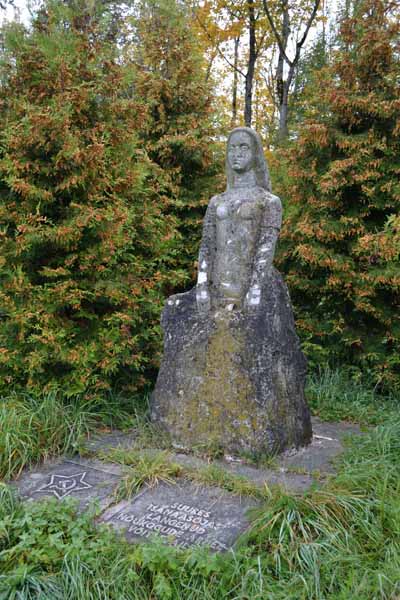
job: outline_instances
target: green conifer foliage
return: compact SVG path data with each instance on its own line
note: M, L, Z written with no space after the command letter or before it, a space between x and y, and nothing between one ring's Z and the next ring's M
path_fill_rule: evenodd
M107 20L103 5L82 2L80 11L60 1L50 0L40 12L31 32L13 26L4 32L2 60L0 70L0 110L2 125L0 142L0 388L26 387L39 390L57 384L69 395L84 391L93 394L112 386L126 385L133 389L145 382L143 374L160 349L159 316L165 284L174 282L175 273L164 268L175 230L174 219L164 213L163 196L159 192L163 175L161 169L148 158L137 138L137 132L146 116L146 107L131 97L133 71L123 66L116 47L102 35L102 19Z
M135 94L145 102L149 109L148 118L142 125L139 134L151 159L162 168L167 178L163 192L169 200L169 212L178 219L180 237L177 241L176 253L170 265L182 273L181 290L190 285L189 278L195 275L195 262L197 258L203 216L210 197L210 190L215 194L216 188L215 174L219 164L214 140L215 127L210 87L206 78L206 71L200 45L187 9L175 0L141 0L139 16L135 21L137 36L136 49L134 53L137 72L135 83Z
M319 363L328 356L361 367L362 371L372 373L377 383L400 387L400 271L398 262L400 249L400 118L399 82L400 74L399 34L399 5L381 0L360 0L355 5L354 14L343 21L340 36L340 46L329 69L320 72L320 86L312 92L320 115L305 122L299 138L290 153L290 186L285 193L289 203L281 245L281 265L286 272L306 348L314 362Z

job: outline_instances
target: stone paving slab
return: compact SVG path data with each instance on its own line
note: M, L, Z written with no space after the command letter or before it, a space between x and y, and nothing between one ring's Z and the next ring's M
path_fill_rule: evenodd
M313 438L311 444L304 448L287 452L273 459L274 468L258 467L254 466L234 457L226 457L222 460L215 460L211 463L228 471L233 474L245 477L258 486L271 485L277 484L283 486L287 491L304 492L316 481L316 473L320 477L334 473L332 462L344 449L343 438L349 435L361 435L359 425L344 423L329 423L321 421L318 417L313 417ZM117 447L128 448L134 444L137 432L132 431L125 433L106 434L95 439L96 449L105 451ZM193 455L176 452L170 454L171 460L185 467L199 469L208 466L210 462ZM151 450L144 450L144 452L151 452Z
M322 474L331 474L335 472L332 462L344 449L343 439L351 435L361 435L361 431L358 425L341 422L331 423L324 422L315 416L312 421L313 425L313 438L311 444L296 451L289 451L277 458L277 464L284 469L291 470L297 469L310 473L317 471Z
M62 502L67 497L77 498L79 502L78 510L83 511L95 500L99 506L101 514L98 520L110 524L132 542L148 539L154 535L159 535L167 542L183 548L198 545L205 545L216 551L225 551L232 547L239 535L249 526L248 509L257 506L257 501L248 497L240 497L217 488L178 480L176 484L161 483L153 488L146 487L132 499L115 504L115 491L125 471L124 467L99 460L94 453L115 448L128 448L133 446L138 433L132 430L128 432L117 431L96 436L85 446L94 455L89 458L76 455L70 458L47 462L31 471L25 471L14 484L22 498L31 501L52 497ZM316 481L335 472L332 462L344 449L343 440L345 436L362 434L358 426L345 423L325 423L314 417L313 422L313 439L311 445L297 451L289 451L273 459L271 467L257 467L237 457L228 457L210 462L232 474L242 476L259 486L279 484L289 491L303 493ZM211 465L209 461L194 455L170 452L170 460L190 469L198 470ZM155 449L146 449L143 453L160 452Z
M232 462L225 460L216 460L211 463L212 464L230 473L247 479L257 486L260 487L275 485L280 485L288 491L299 492L303 492L310 488L315 479L309 473L297 473L287 472L284 468L271 469L258 467L239 462ZM200 469L205 468L211 464L206 461L191 455L179 454L171 454L171 461L191 469Z
M232 547L238 536L247 529L250 523L246 514L249 509L257 506L257 502L250 498L239 497L214 487L204 487L187 482L182 484L159 484L155 487L146 489L128 501L123 501L107 510L99 520L111 525L125 535L129 542L145 540L157 534L170 544L183 548L199 545L207 546L216 551L225 551Z
M106 473L117 476L119 480L124 471L124 467L116 463L111 462L107 462L98 458L95 456L89 458L76 455L74 455L65 459L67 462L71 462L75 464L83 467L87 467L101 471L103 471Z
M126 432L118 431L120 430L95 435L84 443L84 448L89 451L94 452L105 451L117 448L127 448L132 446L137 436L137 431L133 429Z
M99 461L80 460L63 460L46 463L33 471L25 472L18 480L13 483L22 498L29 501L33 501L51 497L61 501L65 498L70 497L79 499L79 511L84 511L92 501L96 501L102 510L106 509L114 500L113 493L120 480L122 469L116 465L103 463Z

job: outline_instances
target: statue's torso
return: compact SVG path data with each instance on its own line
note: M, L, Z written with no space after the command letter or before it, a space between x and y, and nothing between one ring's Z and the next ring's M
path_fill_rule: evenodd
M217 197L215 202L216 242L216 250L212 273L212 281L213 287L218 297L229 299L233 301L240 301L244 297L249 285L253 263L257 247L260 229L266 206L266 198L265 191L259 188L238 188L225 193Z

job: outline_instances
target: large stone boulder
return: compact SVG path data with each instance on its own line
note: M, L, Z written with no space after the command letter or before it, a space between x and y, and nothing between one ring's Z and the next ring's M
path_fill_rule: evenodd
M264 282L259 305L251 310L233 310L232 306L203 315L196 308L196 289L169 298L162 314L162 325L164 333L164 354L157 381L151 400L151 419L169 433L177 444L188 448L200 445L215 445L229 453L271 454L308 444L312 436L310 416L304 397L306 361L301 351L294 323L289 294L280 274L272 268L270 275Z

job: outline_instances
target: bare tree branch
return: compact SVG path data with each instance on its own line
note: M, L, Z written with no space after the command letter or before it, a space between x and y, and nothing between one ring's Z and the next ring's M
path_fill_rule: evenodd
M308 33L318 10L320 4L320 0L314 0L314 6L307 23L303 36L300 41L296 43L296 54L293 62L295 66L299 60L301 49L308 35ZM265 4L265 0L264 1Z
M265 38L266 38L266 31L264 31L261 38L257 44L256 45L256 57L257 59L263 47Z
M263 4L266 15L279 49L279 54L276 72L276 94L279 104L279 139L283 141L288 135L288 120L289 98L290 89L296 69L300 59L302 48L307 38L309 31L317 13L321 0L314 0L312 10L306 22L305 28L302 36L298 41L298 38L301 26L297 29L295 37L296 43L296 51L292 61L288 56L286 51L290 34L290 28L289 5L288 0L282 0L282 30L281 35L278 31L271 14L268 4L268 0L263 0ZM286 77L284 75L284 62L289 68Z
M4 10L6 9L8 5L14 7L15 7L15 0L0 0L0 9Z
M264 8L267 18L277 42L280 51L286 63L291 67L296 66L298 62L300 57L301 49L304 44L319 7L321 0L315 0L314 3L313 9L307 22L305 30L303 35L300 41L296 43L296 51L295 56L293 60L289 59L286 53L286 49L283 44L281 37L277 30L271 14L268 7L267 0L263 0L263 4Z
M266 0L263 0L263 4L266 15L278 45L279 49L287 64L291 65L291 61L286 54L282 39L281 39L280 35L277 30L268 7L267 2Z

